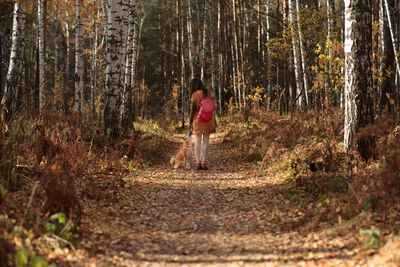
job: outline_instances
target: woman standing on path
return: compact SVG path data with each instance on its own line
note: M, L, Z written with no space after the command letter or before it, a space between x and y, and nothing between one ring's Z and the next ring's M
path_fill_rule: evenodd
M205 99L212 99L213 97L211 91L206 88L201 80L197 78L192 79L189 87L191 106L191 112L190 116L189 129L194 131L192 132L195 136L195 143L196 167L199 171L201 169L206 170L208 169L206 164L207 156L209 148L209 137L211 133L215 133L215 128L214 115L211 120L207 121L201 121L198 117L202 100Z

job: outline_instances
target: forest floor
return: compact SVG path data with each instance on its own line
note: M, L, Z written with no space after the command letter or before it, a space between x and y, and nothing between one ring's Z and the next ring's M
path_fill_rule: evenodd
M202 266L281 266L348 266L376 264L380 265L374 254L379 254L378 250L365 248L361 245L359 230L362 216L350 221L334 225L319 222L319 218L308 217L295 203L286 197L284 192L279 189L282 181L261 175L258 167L255 162L238 161L233 158L230 144L224 141L224 134L216 134L211 137L211 144L209 156L209 171L174 169L169 165L168 160L179 148L184 135L175 135L171 137L170 150L164 162L158 165L144 167L123 178L117 186L113 181L112 190L82 203L84 211L81 223L78 229L81 234L77 249L62 260L67 265L79 262L86 266L175 266L179 265ZM107 178L103 177L102 182L107 184ZM110 182L114 173L109 173Z

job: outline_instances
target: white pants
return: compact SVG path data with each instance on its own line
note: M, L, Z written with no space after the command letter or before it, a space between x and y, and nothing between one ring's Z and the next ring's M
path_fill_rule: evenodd
M200 135L195 135L195 153L197 162L200 162L205 163L207 159L207 156L209 148L209 134L204 134ZM202 154L202 158L200 157Z

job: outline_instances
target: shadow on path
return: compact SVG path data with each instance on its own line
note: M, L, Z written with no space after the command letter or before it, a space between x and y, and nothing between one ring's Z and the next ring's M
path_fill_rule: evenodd
M125 193L129 195L130 203L122 203L120 212L115 215L114 226L108 226L99 221L97 227L112 240L105 249L100 249L96 252L103 255L106 259L113 258L117 265L126 266L137 266L162 264L181 265L199 264L204 265L228 264L251 265L257 264L288 265L306 265L310 262L323 265L326 261L331 265L353 265L355 240L327 232L302 232L302 223L308 219L294 204L277 194L275 189L277 185L265 177L260 177L257 165L247 162L232 162L229 158L229 147L222 143L222 137L211 138L210 161L210 171L198 171L172 170L169 165L157 166L149 169L143 174L128 179L132 185Z

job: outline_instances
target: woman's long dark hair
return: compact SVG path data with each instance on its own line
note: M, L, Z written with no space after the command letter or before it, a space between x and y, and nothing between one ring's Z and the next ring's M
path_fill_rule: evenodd
M203 97L205 98L209 95L209 91L205 86L201 80L197 78L193 78L190 83L189 89L190 95L190 99L194 92L196 92L198 90L202 90L203 92Z

